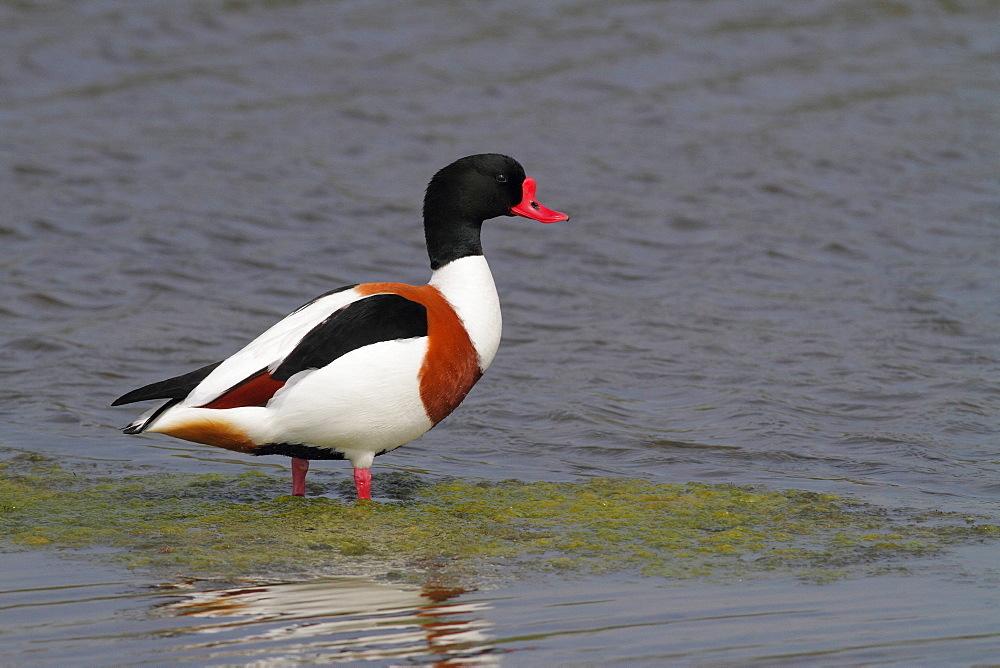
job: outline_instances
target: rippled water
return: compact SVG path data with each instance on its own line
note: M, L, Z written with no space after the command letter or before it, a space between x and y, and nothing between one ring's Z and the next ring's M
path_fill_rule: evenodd
M1000 323L1000 36L996 3L893 1L545 3L12 0L0 2L2 95L0 247L0 415L3 446L95 461L112 472L123 460L190 472L257 469L285 474L283 458L252 459L160 437L127 438L114 431L133 414L107 405L124 390L222 358L308 298L342 284L386 278L421 283L428 275L418 215L423 187L434 170L463 155L490 150L514 154L538 182L541 201L574 216L565 226L542 226L507 218L489 222L483 237L504 305L505 335L497 360L459 412L420 441L378 460L375 471L400 469L476 478L549 480L618 475L656 480L757 483L849 494L879 503L997 515ZM813 652L831 662L983 662L1000 642L983 625L998 605L996 563L961 553L918 575L807 588L783 581L742 586L594 580L457 595L458 616L473 627L487 662L803 660ZM184 654L193 621L159 602L176 599L138 579L79 568L52 586L32 585L28 603L0 603L5 626L26 640L5 650L4 662L53 662L80 651L110 661L100 648L119 643ZM33 561L5 553L0 594L8 601L32 576ZM70 628L88 591L101 601L74 643L51 629ZM869 610L870 641L859 642L853 630L859 610ZM102 631L97 621L117 615L131 620L125 630ZM409 631L421 626L418 612L405 612ZM184 660L214 662L196 651Z

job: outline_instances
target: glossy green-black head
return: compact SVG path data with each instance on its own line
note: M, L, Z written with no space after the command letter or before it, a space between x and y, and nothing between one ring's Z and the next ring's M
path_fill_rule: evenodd
M516 215L547 223L569 220L569 216L542 206L535 198L535 181L525 176L524 168L513 158L499 154L478 154L462 158L441 169L431 180L427 188L424 201L425 231L432 269L436 269L453 260L470 255L482 255L480 235L483 221L503 215L511 216Z

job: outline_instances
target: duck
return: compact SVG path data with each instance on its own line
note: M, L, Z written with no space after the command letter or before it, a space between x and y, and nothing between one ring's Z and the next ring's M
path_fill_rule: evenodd
M162 402L123 428L125 434L155 433L256 456L281 455L291 458L292 496L304 496L310 460L348 460L352 466L358 500L371 500L371 467L375 458L419 438L456 409L493 361L500 343L502 319L498 293L480 241L484 221L502 216L519 216L546 224L567 221L569 216L541 205L536 198L536 183L517 160L505 155L488 153L464 157L439 170L429 182L423 199L423 224L432 277L425 285L383 282L348 285L331 290L299 307L227 359L131 391L114 400L112 407L155 399Z

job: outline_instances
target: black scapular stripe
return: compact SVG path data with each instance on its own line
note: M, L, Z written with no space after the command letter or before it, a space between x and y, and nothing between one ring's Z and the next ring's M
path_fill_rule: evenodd
M116 399L111 405L115 406L142 401L156 399L170 399L179 400L185 397L222 362L218 361L190 372L171 378L153 383L129 392Z
M388 293L374 295L352 303L338 310L306 334L296 347L270 375L274 380L285 381L300 371L321 368L349 352L379 342L427 336L427 314L425 306L396 294Z

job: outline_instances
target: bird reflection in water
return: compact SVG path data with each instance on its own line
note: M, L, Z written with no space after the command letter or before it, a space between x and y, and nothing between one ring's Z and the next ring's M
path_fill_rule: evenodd
M485 632L489 623L477 617L490 606L482 603L448 603L466 590L436 587L408 588L357 577L339 577L292 583L254 585L222 590L193 592L176 601L160 606L160 611L174 617L212 618L212 622L169 631L173 634L212 634L213 639L177 648L179 653L206 660L231 659L306 662L333 662L399 659L431 661L436 665L496 665L499 659Z

